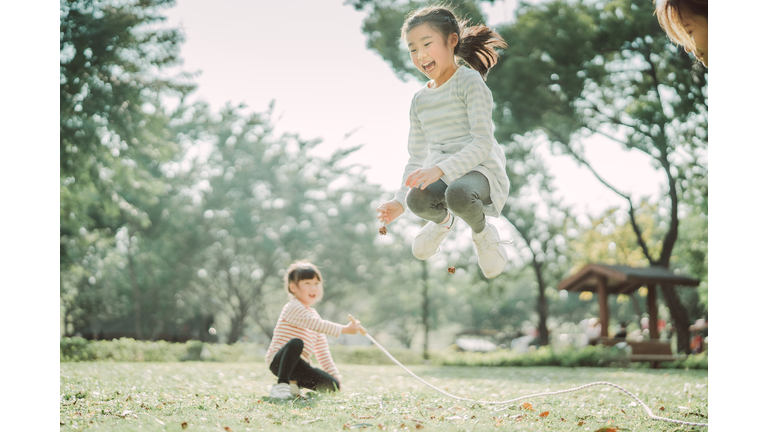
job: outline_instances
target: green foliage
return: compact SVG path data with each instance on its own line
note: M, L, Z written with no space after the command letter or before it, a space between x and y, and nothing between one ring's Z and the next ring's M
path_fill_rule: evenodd
M618 208L610 208L600 215L591 219L589 226L579 227L569 240L572 253L571 258L574 265L573 272L589 263L602 263L610 265L647 266L649 262L638 245L636 235L626 213ZM661 252L663 231L659 226L658 213L658 205L652 205L645 199L636 210L635 219L643 237L647 240L649 251L654 254Z
M509 350L500 350L489 353L458 353L444 356L442 365L459 366L491 366L506 367L513 366L517 367L524 366L559 366L570 367L601 366L615 367L628 365L625 354L620 350L598 346L588 346L581 349L572 349L557 351L548 346L543 346L533 351L525 353L519 353Z
M192 315L195 308L180 307L178 295L187 283L190 265L200 238L189 213L183 183L169 178L166 165L181 161L183 145L169 125L182 111L166 110L161 103L162 98L183 99L194 87L183 73L172 78L161 77L166 69L179 64L179 45L184 40L179 30L161 28L163 10L175 3L169 0L98 2L83 0L60 3L60 163L60 236L62 329L67 334L129 314L135 317L132 327L138 336L149 336L169 322L176 323Z
M195 340L184 343L174 343L163 341L140 341L129 338L110 340L89 341L83 338L76 337L72 338L61 338L60 343L60 362L100 361L123 362L168 362L191 361L238 362L247 361L252 362L264 360L263 354L256 345L239 343L230 345L205 343Z
M199 116L197 136L214 148L195 174L200 190L200 225L208 240L197 276L192 282L199 296L211 300L210 311L227 321L222 327L228 329L227 342L233 343L243 336L245 329L254 325L269 338L280 310L287 299L282 279L285 268L294 260L305 259L319 265L324 279L324 301L317 306L325 318L345 321L346 313L342 308L351 301L346 294L353 292L364 293L375 284L384 268L380 263L385 260L376 249L377 227L370 223L373 202L381 195L380 187L366 183L358 170L344 165L345 158L358 148L341 150L327 157L311 154L319 140L307 141L290 134L274 135L270 111L258 114L244 114L241 107L226 106L218 115L203 110Z
M693 369L708 369L708 352L704 350L704 352L697 354L688 355L684 360L677 360L674 362L663 362L661 365L662 368L669 368L686 369L684 370Z
M139 341L128 338L94 341L77 337L60 339L60 362L168 362L191 361L224 362L264 362L264 347L256 343L212 344L194 340L182 343ZM488 353L456 352L448 349L440 351L429 351L430 363L443 366L508 367L556 366L569 367L626 367L630 366L623 351L613 347L589 346L578 349L570 348L559 351L547 346L524 353L507 350L499 350ZM352 346L336 344L330 346L331 355L337 364L378 365L392 365L392 361L378 348L372 345L364 346ZM663 362L660 367L678 369L708 369L708 356L705 352L673 362ZM419 365L424 363L421 351L396 347L387 349L397 360L406 365ZM632 368L649 366L643 363L631 363Z
M171 0L100 2L83 0L61 2L60 39L61 60L60 65L60 196L61 262L64 269L82 259L73 251L80 242L89 242L81 237L92 230L114 232L127 221L143 227L150 223L146 207L157 203L165 185L158 174L159 165L171 159L179 150L164 127L169 118L160 107L160 96L184 94L193 88L188 84L179 84L160 78L156 71L178 64L179 45L183 39L179 30L158 29L157 24L165 20L159 11L175 3Z
M338 364L379 365L390 365L394 363L377 347L371 345L367 346L355 346L337 345L330 345L330 350L334 361ZM388 351L403 364L408 365L416 365L423 364L424 360L420 351L416 350L401 348L387 348ZM431 351L429 354L431 362L439 364L440 353Z

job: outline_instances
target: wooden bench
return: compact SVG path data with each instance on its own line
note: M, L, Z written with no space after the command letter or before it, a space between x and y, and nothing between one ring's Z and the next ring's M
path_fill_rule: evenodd
M627 358L632 362L650 362L652 368L659 368L661 362L668 361L684 360L687 356L678 354L672 354L670 343L655 339L639 342L629 341L622 338L600 338L597 343L607 346L613 346L623 341L632 348L632 354Z

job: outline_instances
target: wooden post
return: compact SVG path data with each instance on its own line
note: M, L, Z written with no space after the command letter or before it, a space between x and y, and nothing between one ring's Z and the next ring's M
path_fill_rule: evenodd
M597 283L598 291L599 309L601 328L601 337L608 337L609 316L609 312L607 292L607 282L606 277L600 276Z
M649 317L649 331L651 339L659 339L658 322L658 309L656 299L656 284L648 284L646 287L648 291L647 297L647 301Z

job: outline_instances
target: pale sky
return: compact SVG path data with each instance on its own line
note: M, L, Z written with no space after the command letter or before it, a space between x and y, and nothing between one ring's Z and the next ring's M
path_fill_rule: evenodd
M199 87L194 96L208 101L216 109L228 102L246 104L250 110L262 112L274 99L278 131L297 133L304 139L320 138L323 142L316 151L328 154L337 149L363 144L363 148L349 158L349 162L368 166L367 179L391 191L397 190L407 157L408 110L412 96L422 86L417 80L401 81L378 54L366 48L366 39L361 30L364 14L338 0L300 0L290 2L235 0L213 3L207 0L183 0L167 12L170 26L181 26L187 36L181 50L184 70L202 72L195 80ZM650 166L650 158L636 151L627 152L608 139L595 139L586 147L586 155L600 173L621 189L629 192L636 198L642 195L657 196L664 177ZM579 168L569 157L548 155L547 159L560 194L581 213L597 214L610 206L620 205L626 209L626 202L602 185L584 168ZM511 19L516 1L498 1L485 9L490 26Z

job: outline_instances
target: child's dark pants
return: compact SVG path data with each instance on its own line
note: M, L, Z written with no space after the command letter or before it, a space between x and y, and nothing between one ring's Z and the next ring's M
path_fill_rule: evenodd
M278 351L270 365L271 372L278 377L278 383L289 383L289 381L296 381L299 387L320 391L334 391L340 388L340 383L333 377L320 369L311 367L301 356L304 346L304 342L298 338L294 338L289 341Z
M407 195L406 202L408 206L415 215L438 224L442 223L447 216L449 210L456 216L465 221L475 233L480 233L485 227L485 218L483 207L492 203L490 196L490 186L488 180L481 172L471 171L448 185L441 179L429 185L423 190L416 188L412 188Z

